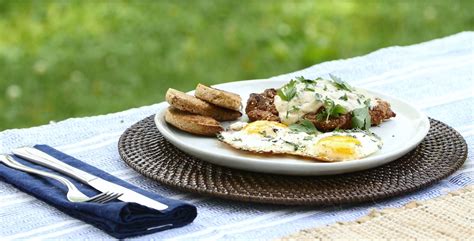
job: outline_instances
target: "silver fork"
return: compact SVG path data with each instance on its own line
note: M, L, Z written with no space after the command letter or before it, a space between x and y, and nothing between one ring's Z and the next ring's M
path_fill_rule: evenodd
M103 192L99 194L92 197L89 197L82 193L72 182L65 178L61 176L33 168L29 167L18 162L8 155L1 154L0 157L0 162L1 162L10 167L15 169L34 174L54 179L60 182L65 185L68 189L66 196L70 202L91 202L103 204L112 201L116 199L122 195L121 193L109 192Z

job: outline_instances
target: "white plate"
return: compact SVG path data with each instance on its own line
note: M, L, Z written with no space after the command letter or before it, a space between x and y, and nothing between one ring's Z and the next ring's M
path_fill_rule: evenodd
M275 156L252 154L247 152L234 149L214 138L192 135L175 128L164 121L164 111L168 107L168 103L162 103L161 108L155 117L156 126L166 139L181 150L191 155L214 164L240 169L258 172L292 175L323 175L347 173L376 167L397 159L416 147L427 134L430 126L428 118L414 107L403 101L382 94L368 91L372 94L389 102L397 116L379 126L369 129L382 138L384 144L381 150L363 159L341 162L327 163L304 160L294 156ZM279 88L287 82L278 80L252 80L221 84L214 87L240 94L245 105L250 93L260 93L269 88ZM245 122L247 118L245 114L242 118ZM223 123L225 127L231 123Z

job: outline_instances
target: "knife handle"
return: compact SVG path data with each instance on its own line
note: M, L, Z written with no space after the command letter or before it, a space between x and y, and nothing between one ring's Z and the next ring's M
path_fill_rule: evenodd
M31 147L24 147L18 148L11 151L16 155L31 162L32 162L59 172L74 178L86 184L90 181L96 178L96 177L88 173L76 168L69 165L39 150Z

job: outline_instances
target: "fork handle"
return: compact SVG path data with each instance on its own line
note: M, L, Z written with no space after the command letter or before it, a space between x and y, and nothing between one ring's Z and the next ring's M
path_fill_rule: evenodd
M71 166L35 148L29 147L18 148L11 151L16 155L27 160L40 165L62 173L67 175L86 184L97 177L92 175L77 168Z
M75 188L74 184L67 179L58 175L47 172L33 168L27 166L20 163L16 161L12 158L8 156L4 155L0 155L0 162L1 162L10 167L14 169L20 170L29 173L51 178L56 180L60 182L65 185L68 189L69 190Z

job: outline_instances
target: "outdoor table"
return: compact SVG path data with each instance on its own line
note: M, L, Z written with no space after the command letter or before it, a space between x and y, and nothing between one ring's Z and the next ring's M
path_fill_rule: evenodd
M135 238L137 239L212 240L216 239L267 240L283 237L304 229L319 227L334 223L355 220L367 214L372 208L400 207L411 201L431 199L469 185L473 183L473 157L471 152L462 168L447 178L422 190L380 201L356 205L325 207L272 205L233 201L188 193L173 189L145 177L130 168L119 156L117 143L121 134L129 127L140 120L157 112L157 104L104 115L69 119L31 128L7 130L0 132L0 153L9 153L12 148L40 144L47 144L120 178L147 190L191 203L197 207L198 215L194 222L186 226ZM286 80L298 76L313 78L331 73L336 74L352 85L373 90L402 99L420 109L430 117L441 121L456 129L465 139L470 150L474 144L474 32L463 32L451 36L414 45L401 47L395 46L381 49L364 56L321 63L296 72L273 77ZM2 240L30 238L39 239L85 239L94 240L112 238L105 233L90 225L75 219L3 182L0 182L0 236Z

